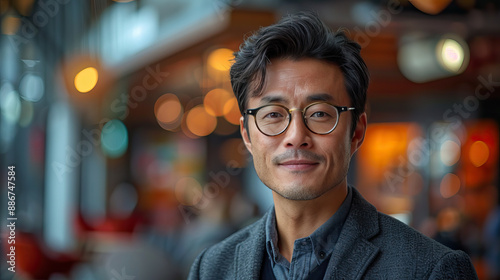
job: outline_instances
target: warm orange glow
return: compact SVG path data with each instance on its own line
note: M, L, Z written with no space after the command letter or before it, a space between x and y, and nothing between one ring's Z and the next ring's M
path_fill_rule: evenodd
M441 146L440 153L440 158L443 163L444 164L448 166L452 166L457 163L460 157L460 148L459 144L454 141L450 140L446 140Z
M488 160L490 151L486 143L482 141L475 141L471 146L469 150L469 156L470 160L474 166L479 167L485 164Z
M183 110L182 106L177 96L173 94L169 93L170 94L165 94L159 97L156 102L154 108L155 115L159 123L163 128L167 130L171 130L175 129L179 125L181 118Z
M412 196L418 194L423 188L423 180L420 179L415 165L421 152L417 143L422 137L422 131L419 125L412 123L373 123L368 126L364 143L358 152L358 172L363 175L358 177L358 186L363 195L371 201L375 201L375 206L382 212L391 214L400 213L411 211L412 207Z
M459 192L461 183L459 177L453 173L449 173L445 175L444 176L440 184L440 192L443 198L449 198L455 195Z
M464 186L469 189L475 189L491 184L496 181L498 176L499 142L499 127L495 120L489 119L483 119L464 123L467 132L467 136L462 152L464 156L462 167L464 183Z
M363 145L360 150L360 154L363 159L362 163L375 175L377 179L384 179L384 174L394 166L404 164L398 160L402 158L406 160L408 145L411 139L410 136L410 131L412 135L415 128L411 124L401 123L398 124L372 124L368 126L365 140Z
M241 114L238 106L237 99L234 97L224 103L223 114L224 112L224 118L230 123L235 124L233 125L238 125L241 117Z
M7 35L15 35L18 30L21 24L21 21L19 17L12 16L8 15L10 16L5 16L3 20L2 19L1 30L2 34Z
M233 99L233 95L226 90L219 88L217 88L212 90L207 93L204 99L204 105L206 110L210 115L215 116L220 116L224 115L224 107L227 101L229 101L232 97Z
M192 134L199 136L207 136L215 130L217 123L217 119L206 111L203 105L198 105L192 109L187 113L186 122L187 127Z
M178 180L175 187L175 194L178 201L182 204L188 206L196 205L200 201L202 197L202 188L200 184L196 179L189 177L185 177Z
M232 62L231 60L234 59L233 51L229 49L225 48L221 48L215 50L209 54L208 59L208 64L213 68L220 71L227 71L230 69Z
M34 0L16 0L16 7L20 14L24 16L29 16L32 14L33 8ZM45 7L47 7L48 5Z
M439 13L445 9L451 2L451 0L413 0L409 2L412 3L415 7L423 12L430 14L435 15Z
M96 85L98 81L98 71L93 67L87 67L79 72L75 77L74 79L74 83L75 87L78 91L82 93L86 93L92 90Z

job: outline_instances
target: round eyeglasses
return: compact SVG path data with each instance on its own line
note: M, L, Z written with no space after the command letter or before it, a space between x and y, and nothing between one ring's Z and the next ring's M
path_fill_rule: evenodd
M247 109L245 113L254 116L255 123L260 132L268 136L276 136L284 132L290 126L293 111L297 110L301 111L304 123L311 132L322 135L331 133L336 127L338 123L340 115L343 112L354 110L356 109L353 107L347 107L337 106L324 102L317 102L309 105L301 110L297 108L289 109L283 105L273 104L266 105L253 109Z

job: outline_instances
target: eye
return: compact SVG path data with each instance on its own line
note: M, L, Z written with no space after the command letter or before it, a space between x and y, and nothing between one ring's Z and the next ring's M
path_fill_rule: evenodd
M313 113L310 115L310 118L327 118L332 116L326 112L322 111L318 111Z
M280 118L284 116L279 112L271 112L267 113L264 117L265 118Z

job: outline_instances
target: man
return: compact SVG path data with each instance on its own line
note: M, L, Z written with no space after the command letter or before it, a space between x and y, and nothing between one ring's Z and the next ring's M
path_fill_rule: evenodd
M464 252L452 250L426 237L395 219L380 213L353 188L347 184L346 177L351 158L363 142L368 119L364 111L369 77L365 64L360 56L360 46L346 37L343 32L331 32L313 13L302 13L286 17L276 24L263 28L244 42L236 56L230 72L232 85L243 116L240 121L242 137L247 148L252 155L258 176L273 192L274 207L257 222L202 252L192 266L189 279L477 279L476 274L468 256Z

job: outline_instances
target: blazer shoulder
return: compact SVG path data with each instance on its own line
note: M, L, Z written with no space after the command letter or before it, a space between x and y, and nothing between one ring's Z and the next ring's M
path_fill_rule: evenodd
M191 268L188 279L234 279L236 274L242 269L236 269L237 266L242 266L243 268L248 265L252 268L257 267L261 262L257 260L259 257L259 246L264 246L262 239L265 234L265 224L266 214L262 218L231 235L222 241L204 250L196 259ZM238 261L242 255L252 260L245 259Z
M398 256L397 262L399 266L406 264L411 263L418 269L414 271L415 278L419 279L423 278L428 279L477 279L476 273L469 257L464 251L454 250L424 235L413 228L394 218L383 213L379 213L380 229L380 235L372 241L377 244L386 256Z
M379 220L380 230L379 241L380 245L385 245L399 249L397 250L404 249L409 252L414 251L417 253L422 252L426 252L428 257L434 257L439 258L448 253L452 252L453 250L430 238L419 232L415 229L391 216L379 212ZM427 254L431 253L431 255Z

